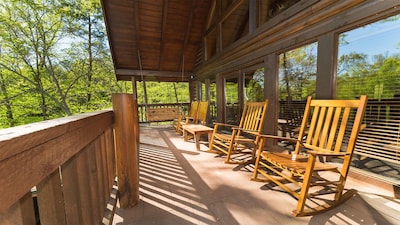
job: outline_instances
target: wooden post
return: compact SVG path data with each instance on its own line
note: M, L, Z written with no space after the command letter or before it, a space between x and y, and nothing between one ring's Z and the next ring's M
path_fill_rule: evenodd
M120 199L120 206L123 208L133 207L139 202L139 163L138 159L139 143L139 129L137 105L137 100L134 100L132 94L113 94L112 98L114 114L114 125L117 165L118 188Z
M279 94L279 67L278 58L276 54L270 54L264 57L264 72L265 70L264 77L264 98L269 100L269 106L266 115L266 121L275 121L277 122L264 123L264 127L263 129L264 133L268 134L272 134L276 135L278 130L277 123L278 119L279 99L278 92ZM269 147L274 146L275 142L271 139L267 139L265 145Z
M210 79L206 78L208 79L205 79L205 101L206 99L209 103L209 110L207 112L207 124L211 124L212 123L211 120L211 112L210 114L211 108L210 89Z
M217 122L221 122L225 123L226 121L226 110L225 83L225 79L221 74L217 74L216 77L216 92L217 90L216 96L217 116Z
M136 78L134 77L131 78L132 84L133 98L133 99L137 99L137 87Z
M244 98L245 92L245 76L242 70L240 68L238 71L238 106L238 113L239 113L238 117L240 118L243 112L245 102Z

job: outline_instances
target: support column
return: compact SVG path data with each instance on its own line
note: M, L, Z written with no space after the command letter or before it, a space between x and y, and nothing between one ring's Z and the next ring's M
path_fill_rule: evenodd
M336 35L332 33L327 34L318 38L318 43L317 70L316 81L316 99L331 99L335 97L336 87L337 58L338 55L337 50L337 40Z
M133 94L113 94L112 98L115 124L114 125L116 152L118 187L120 198L120 206L123 208L129 208L138 204L139 198L139 160L138 156L139 150L139 135L138 110L137 100L133 98Z
M266 115L266 121L271 121L264 123L264 133L268 134L272 134L276 135L278 129L277 125L278 121L279 99L278 93L279 87L279 67L278 59L276 54L272 53L273 54L267 55L264 59L264 95L265 99L269 99L269 103L268 108ZM265 144L267 146L271 146L275 143L268 138Z
M244 74L242 70L239 70L238 73L238 109L240 113L241 116L242 114L242 112L244 108L244 101L245 89L245 78Z
M211 107L210 90L210 79L206 78L208 79L205 79L205 100L209 102L209 106L207 107L209 107L207 111L207 124L211 124L211 114L210 116Z
M132 83L133 97L133 99L137 100L137 87L136 78L134 77L131 78Z
M202 82L200 81L196 81L196 94L197 98L199 101L203 100L202 91Z
M225 123L226 118L225 111L226 113L226 109L225 86L225 79L221 74L217 74L216 77L216 97L217 117L217 122L221 122Z

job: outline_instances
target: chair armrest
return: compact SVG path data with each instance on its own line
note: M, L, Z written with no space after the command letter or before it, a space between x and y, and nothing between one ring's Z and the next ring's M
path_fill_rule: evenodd
M260 131L256 130L252 130L236 127L231 128L234 130L238 130L254 135L258 135Z
M213 123L214 125L223 126L235 128L240 128L236 125L227 124L223 123L215 122Z
M298 139L291 138L278 136L265 134L258 134L258 136L260 136L262 138L267 138L281 140L292 142L299 142L302 146L303 144L303 142Z
M246 129L238 127L233 127L233 129L244 131L249 132L260 132L258 130L254 130Z

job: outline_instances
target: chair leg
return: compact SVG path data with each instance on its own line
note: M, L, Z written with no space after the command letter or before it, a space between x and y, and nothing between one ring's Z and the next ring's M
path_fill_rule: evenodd
M235 130L233 130L230 141L229 145L229 149L228 149L226 158L225 163L234 163L230 158L233 150L235 147L235 138L237 131Z
M252 174L251 180L257 180L257 178L259 166L261 155L262 150L264 145L265 139L263 138L261 138L259 142L259 145L257 150L255 149L254 148L254 152L257 151L256 157L257 156L255 163L253 175Z
M219 125L215 125L214 130L212 134L211 140L209 142L209 148L208 152L214 152L213 147L214 142L215 138L215 134L217 131L217 126Z
M311 181L312 176L312 172L314 169L315 164L316 160L316 157L312 155L310 155L307 163L307 167L303 181L300 194L299 197L297 207L295 211L296 212L301 213L304 209L307 197L308 197L308 193Z

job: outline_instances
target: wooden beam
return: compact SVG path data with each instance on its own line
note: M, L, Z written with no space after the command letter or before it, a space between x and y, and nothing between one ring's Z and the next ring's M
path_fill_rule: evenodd
M185 61L184 59L186 46L187 46L188 39L192 25L193 17L194 10L195 4L196 1L192 1L191 6L189 17L189 18L185 32L184 37L184 42L182 47L181 54L179 54L183 57L181 57L180 66L182 69L182 73L186 72L184 70L185 66L184 65Z
M254 32L256 28L257 24L256 25L257 17L257 7L256 0L249 0L249 32L250 34Z
M163 2L163 6L162 17L163 15L162 24L161 33L160 48L160 52L158 66L159 70L161 67L161 62L163 61L164 43L165 37L165 33L168 10L168 5L169 1L168 0L164 0Z

